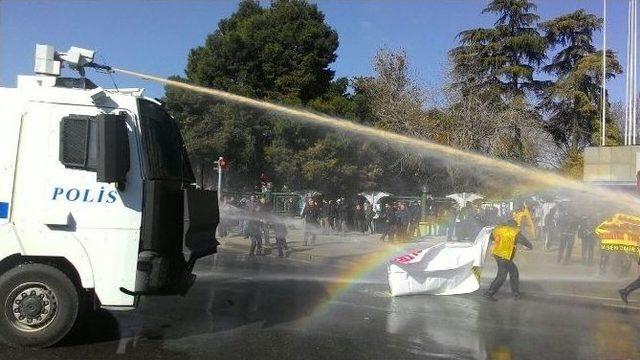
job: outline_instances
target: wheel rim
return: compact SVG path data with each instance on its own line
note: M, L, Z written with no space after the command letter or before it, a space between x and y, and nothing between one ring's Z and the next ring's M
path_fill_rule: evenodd
M36 282L30 282L17 285L10 293L5 304L6 314L9 321L17 330L28 332L40 331L50 325L56 317L58 307L56 295L49 287L44 284Z

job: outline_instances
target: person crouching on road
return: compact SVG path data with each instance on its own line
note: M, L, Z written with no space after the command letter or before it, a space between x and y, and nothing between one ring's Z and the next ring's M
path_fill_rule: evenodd
M277 248L279 257L284 257L287 253L288 248L286 240L286 237L288 233L286 225L283 221L278 221L274 224L274 228Z
M492 253L497 262L498 268L496 277L491 284L489 288L484 294L485 298L495 301L494 296L503 284L508 274L510 279L510 283L512 295L517 299L520 297L519 286L519 274L518 269L513 261L515 254L517 244L522 244L531 250L533 247L530 241L522 235L515 220L511 219L504 224L499 225L494 228L491 234L490 241L493 241Z

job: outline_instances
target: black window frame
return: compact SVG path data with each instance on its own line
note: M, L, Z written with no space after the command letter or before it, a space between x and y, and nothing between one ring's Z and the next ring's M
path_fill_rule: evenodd
M95 154L97 149L94 149L94 158L93 165L90 161L91 148L90 148L92 140L97 142L97 138L95 131L92 135L92 129L96 129L95 117L86 115L80 115L72 114L62 118L60 122L59 145L59 160L66 168L84 170L93 172L97 172L97 154ZM86 121L86 127L84 141L84 158L82 162L72 162L67 159L65 152L65 127L72 121L79 121L77 120Z
M145 98L138 98L137 103L140 125L140 129L143 151L143 162L145 175L148 180L166 180L193 183L195 180L185 145L181 133L179 124L177 122L162 105ZM163 133L158 131L157 125L162 121L166 121L166 123L161 123L164 127L163 131L169 129L173 137L169 143L173 142L172 146L166 147L167 141L158 142L158 136ZM166 155L170 153L179 157L179 161L169 162ZM153 112L161 113L162 119L157 118L153 116Z

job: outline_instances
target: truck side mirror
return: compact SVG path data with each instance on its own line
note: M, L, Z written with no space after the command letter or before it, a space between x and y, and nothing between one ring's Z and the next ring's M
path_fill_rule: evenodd
M130 167L129 154L128 134L126 123L126 115L120 114L101 114L96 117L97 147L97 181L102 182L124 184L126 180L126 175Z

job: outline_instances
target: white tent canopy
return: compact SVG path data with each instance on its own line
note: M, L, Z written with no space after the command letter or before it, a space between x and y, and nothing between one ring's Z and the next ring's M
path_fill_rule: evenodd
M374 205L378 204L381 199L385 197L391 196L391 194L384 192L378 191L375 191L371 192L364 192L357 194L363 197L370 203Z
M478 199L480 199L484 198L483 196L473 193L464 192L460 193L456 193L445 196L448 198L450 198L456 201L460 207L465 207L468 202L472 202Z

